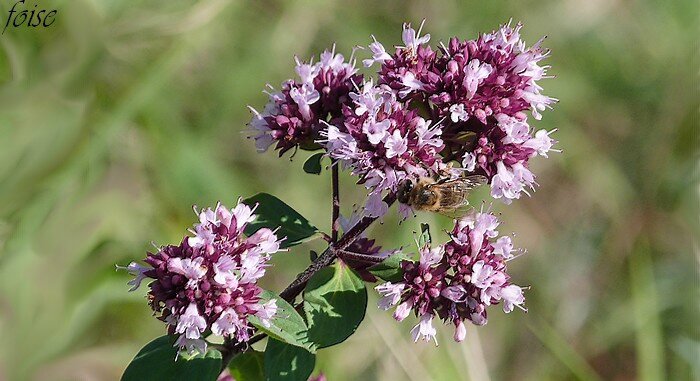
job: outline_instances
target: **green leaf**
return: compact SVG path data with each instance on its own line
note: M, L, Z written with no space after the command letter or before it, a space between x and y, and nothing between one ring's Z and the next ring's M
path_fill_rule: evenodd
M276 233L278 237L287 237L282 243L280 247L285 248L297 245L308 240L318 232L317 228L309 223L309 221L285 203L276 197L266 193L259 193L243 201L243 202L251 207L258 205L254 213L257 215L256 220L246 226L245 234L249 236L262 228L279 229Z
M271 338L268 341L264 357L264 361L265 379L269 381L306 381L311 374L315 366L315 355L302 348L284 343Z
M320 152L313 155L308 158L304 163L303 168L306 173L320 175L322 168L321 163L324 153Z
M368 271L377 277L386 281L395 282L401 281L403 278L403 271L401 267L401 262L405 260L411 260L411 258L402 252L399 252L390 256L383 261L368 268Z
M215 381L218 377L220 372L222 357L219 351L209 348L206 354L191 356L182 354L176 359L178 349L173 347L176 337L165 335L152 341L140 350L128 366L122 376L121 381L140 381L161 380L184 381L189 380L200 381Z
M323 268L309 280L303 295L304 300L303 304L309 327L309 339L321 348L330 346L340 343L353 334L364 318L367 305L367 293L363 280L342 262L338 262L335 266Z
M249 351L234 357L228 367L231 375L236 381L262 381L265 379L264 372L264 353L259 351L249 350Z
M431 237L429 225L425 223L421 223L420 225L421 229L421 234L418 241L419 249L431 243Z
M309 339L307 326L302 317L291 305L279 296L272 292L265 290L260 296L262 304L271 299L275 299L278 308L277 312L270 322L270 327L265 327L257 316L251 315L248 318L249 322L256 327L270 336L280 341L296 346L305 348L314 354L316 350L315 346Z

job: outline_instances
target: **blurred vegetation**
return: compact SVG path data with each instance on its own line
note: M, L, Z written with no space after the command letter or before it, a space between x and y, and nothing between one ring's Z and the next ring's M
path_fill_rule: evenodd
M470 330L465 344L451 342L452 329L439 329L440 346L412 344L409 333L413 321L396 324L389 315L370 306L364 325L344 344L321 352L317 366L332 380L568 380L700 380L698 249L698 3L693 0L658 2L649 0L537 1L303 1L68 0L39 2L43 7L59 9L56 23L48 29L7 29L0 42L0 380L116 380L138 349L163 331L163 325L151 317L141 290L128 294L127 274L114 272L114 265L141 259L154 243L177 243L194 220L191 205L233 204L237 197L265 191L281 197L320 227L328 227L330 218L330 177L303 174L301 167L308 154L302 151L291 161L269 153L259 156L242 132L250 116L245 104L262 106L266 98L261 92L266 82L276 85L293 74L293 54L306 59L337 42L337 50L349 53L355 44L368 44L372 33L387 46L400 43L401 22L427 19L426 28L436 42L454 35L471 38L512 18L525 22L524 39L531 43L547 33L554 79L544 81L545 93L562 101L534 127L560 130L555 134L563 153L533 162L541 186L533 196L508 206L493 204L505 221L502 231L517 231L516 242L530 254L510 264L516 282L533 286L527 294L529 313L503 314L495 307L488 326ZM308 263L308 249L320 248L317 241L277 256L265 286L279 290ZM411 242L419 221L412 219L398 227L394 215L370 232L389 248ZM345 213L362 200L363 190L345 173L341 181ZM420 215L438 231L451 223L442 217ZM12 0L0 2L0 20L4 22ZM474 195L475 202L487 195L483 190Z

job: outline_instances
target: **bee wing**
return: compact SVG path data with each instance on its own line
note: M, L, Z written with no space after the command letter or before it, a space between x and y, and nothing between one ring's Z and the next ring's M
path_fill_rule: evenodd
M469 189L472 189L485 184L488 183L488 177L481 175L470 175L466 176L453 179L447 178L437 181L436 184L448 184L457 183Z
M472 206L467 203L459 207L450 209L447 208L435 210L434 212L453 219L459 219L464 216L468 214L470 211L474 209Z
M469 190L481 185L485 184L489 181L485 176L477 175L469 175L471 176L461 177L456 179L448 180L428 186L435 189L441 195L439 204L434 210L435 212L454 218L463 216L470 209L468 206L468 196Z
M462 180L467 188L472 189L485 184L488 183L488 178L484 176L480 175L470 175L459 179L457 180Z

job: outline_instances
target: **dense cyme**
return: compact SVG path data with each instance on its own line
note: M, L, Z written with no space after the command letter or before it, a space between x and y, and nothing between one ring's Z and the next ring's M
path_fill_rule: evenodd
M342 54L335 54L335 49L322 53L319 62L304 63L296 59L298 79L290 79L282 83L281 91L277 92L270 86L267 92L269 100L263 111L259 112L250 106L250 109L254 114L249 126L259 152L266 151L271 144L276 144L275 149L280 149L280 155L293 148L312 149L320 148L316 142L319 137L319 131L325 128L324 122L332 121L342 116L342 106L350 102L348 95L357 85L362 83L362 76L357 74L353 57L347 63Z
M145 266L133 262L126 268L136 277L129 283L135 291L144 279L150 279L148 297L150 305L160 320L168 323L168 332L179 335L175 345L190 351L205 351L206 345L203 336L207 331L240 342L246 342L253 331L246 318L252 315L257 316L263 324L268 324L277 311L276 300L262 301L260 295L262 290L256 283L264 274L270 255L280 250L280 241L271 229L262 228L247 238L243 233L246 225L255 219L254 209L238 201L237 206L230 210L220 204L213 209L207 208L198 213L200 222L193 227L193 236L185 237L178 246L169 245L162 247L155 253L149 253L145 259Z
M404 273L402 282L393 283L387 282L375 288L383 296L379 303L379 307L385 310L395 306L394 318L400 322L412 312L421 320L411 332L414 339L435 340L436 329L431 324L436 316L446 323L455 324L455 341L463 341L466 335L465 320L477 325L484 325L487 321L486 308L491 305L502 303L504 312L510 312L516 307L523 309L524 298L522 288L510 282L510 277L507 273L506 262L514 257L514 251L511 239L507 236L498 237L498 219L493 214L485 212L471 214L457 221L451 235L451 240L445 244L434 247L427 246L420 248L420 258L418 262L407 261L401 262Z
M509 23L496 31L479 36L476 40L462 41L455 37L451 38L447 46L442 43L437 51L426 45L430 39L430 34L422 37L408 25L404 25L403 38L404 45L397 47L394 55L388 55L381 44L375 40L369 48L374 52L385 52L376 59L365 60L365 64L382 63L378 73L380 84L386 84L396 91L402 100L416 100L430 103L431 118L446 117L455 124L475 118L485 125L489 116L501 114L522 117L523 112L530 111L537 120L541 118L540 112L551 106L557 99L543 95L537 81L546 77L547 66L539 66L538 62L550 55L540 47L542 39L528 49L520 37L521 23L512 28Z
M529 48L520 37L521 24L508 24L472 40L450 39L447 45L440 43L436 50L429 46L430 34L421 35L422 24L418 32L405 23L402 34L403 43L390 53L375 37L369 47L372 56L362 61L365 67L378 65L377 81L363 79L356 71L354 59L346 63L342 55L325 51L317 64L296 62L299 79L284 81L281 92L269 92L269 101L263 112L255 111L250 125L258 150L264 151L272 144L283 153L293 148L325 149L330 157L338 159L356 175L369 191L365 212L366 216L382 216L389 207L381 201L384 194L395 191L398 183L405 178L458 176L462 170L488 176L492 197L508 203L535 188L535 176L529 169L529 159L538 155L546 157L555 142L545 130L535 131L529 126L527 113L539 120L542 112L558 100L542 94L539 81L547 76L547 67L539 64L550 52L541 47L542 39ZM400 210L405 217L412 212L403 204Z
M439 153L443 147L440 127L421 117L416 110L408 110L397 100L393 91L386 86L375 86L370 80L364 84L361 91L349 94L354 103L344 108L344 123L337 125L328 125L324 142L329 155L351 169L352 173L360 178L360 182L369 190L369 196L365 208L365 216L383 216L389 207L381 199L385 191L395 192L399 183L404 179L431 176L447 169Z
M286 81L281 92L270 95L270 102L263 113L256 113L250 126L258 133L255 137L259 149L264 150L275 141L281 153L294 147L321 149L338 164L348 169L369 192L362 216L381 217L389 210L384 197L394 194L402 181L430 177L440 180L473 174L486 176L492 197L507 204L536 188L536 177L530 169L530 159L537 156L547 157L556 141L550 137L551 131L533 129L529 122L542 119L541 113L558 101L542 93L540 80L547 78L548 67L540 64L550 53L541 46L543 38L529 48L519 35L523 25L507 23L494 32L482 34L472 40L451 39L430 47L431 36L404 23L401 45L389 50L373 36L369 48L370 57L362 61L365 67L377 67L376 78L361 79L353 63L345 64L341 56L326 52L318 64L297 64L300 81ZM412 331L414 340L435 338L432 322L436 317L455 326L455 340L462 341L466 333L465 320L480 325L487 323L486 307L501 303L506 313L523 304L522 287L510 283L505 262L512 257L513 248L510 237L497 238L497 218L489 213L475 213L457 221L449 242L443 245L420 248L420 260L402 262L403 282L382 284L376 288L383 296L379 307L386 309L397 305L394 317L403 321L412 311L421 321ZM372 240L364 239L352 249L374 256L380 252ZM412 212L409 206L399 203L399 212L406 218Z
M483 126L475 134L475 141L473 150L464 154L462 158L462 164L466 171L473 172L486 175L490 180L492 197L509 203L514 199L519 199L522 193L529 194L528 189L534 190L535 183L535 176L528 168L530 158L537 156L547 157L548 153L556 142L549 136L552 131L539 130L533 135L526 119L521 120L500 114L495 117L494 123Z
M330 234L321 231L280 200L266 193L252 197L261 203L259 211L239 201L233 210L220 205L195 212L200 219L179 244L160 247L139 263L122 267L135 277L128 282L134 292L145 279L148 283L147 299L155 317L165 322L179 352L207 353L208 335L224 337L223 344L215 344L225 362L212 368L214 373L229 366L228 361L268 335L289 346L269 340L264 358L266 374L271 361L275 374L311 372L314 363L293 364L278 355L294 347L302 351L341 342L354 332L365 314L342 312L366 307L366 291L361 282L387 281L374 287L381 296L377 306L385 311L394 308L393 317L400 322L412 314L419 320L411 331L412 340L437 341L436 319L454 327L454 340L460 342L466 338L466 324L486 325L488 306L500 305L506 314L518 307L525 312L523 288L511 282L506 263L523 252L514 248L511 236L498 236L499 219L489 211L466 211L470 189L489 183L492 197L508 204L538 185L528 163L535 156L547 157L556 141L549 136L553 131L531 129L528 118L539 120L542 112L558 100L542 94L538 81L547 77L547 67L538 64L550 54L541 48L542 39L529 48L520 38L521 25L507 24L474 40L450 39L447 45L429 46L431 36L404 23L402 41L391 53L372 36L371 57L362 61L365 67L378 66L375 79L359 74L353 54L348 61L334 49L322 53L317 63L296 61L297 79L288 79L278 92L268 85L269 100L262 112L250 107L253 114L248 130L260 153L274 145L280 156L291 150L323 151L310 156L303 168L307 173L321 173L321 158L331 158L332 216ZM388 252L364 234L368 227L387 213L390 204L396 201L403 219L413 214L413 209L459 216L445 244L431 242L428 224L422 224L417 260L408 260L396 250ZM277 233L290 237L289 247L320 236L329 244L320 256L311 251L312 263L277 296L257 286L272 255L282 249ZM363 207L346 220L340 213L339 166L349 170L369 193ZM336 260L341 262L333 279L318 275ZM338 332L311 330L330 322L341 321ZM224 370L218 380L233 380L232 372ZM313 380L326 380L322 374Z
M493 197L508 203L535 185L534 176L528 169L529 158L539 154L545 157L554 142L546 131L541 130L534 134L527 121L527 110L537 119L541 118L540 112L550 107L557 100L542 94L538 81L546 77L547 66L539 66L539 62L550 54L540 47L542 39L528 49L520 37L521 23L512 28L509 22L496 31L481 35L475 40L451 39L446 47L443 43L436 51L427 45L431 35L422 36L408 25L404 25L403 46L398 46L392 56L387 53L381 43L375 41L369 46L374 54L373 59L365 60L366 66L379 62L379 83L392 89L400 101L407 104L408 108L424 110L428 118L440 121L441 135L445 150L440 151L445 162L456 161L461 162L465 170L485 175L490 179Z

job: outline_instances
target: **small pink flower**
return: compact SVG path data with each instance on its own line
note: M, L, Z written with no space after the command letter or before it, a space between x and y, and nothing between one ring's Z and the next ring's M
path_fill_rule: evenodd
M242 232L245 225L255 220L254 212L254 208L252 208L247 205L242 203L240 198L235 208L230 211L231 215L235 218L236 224L236 228L237 232ZM225 213L226 207L220 207L222 213ZM226 226L230 226L230 223L225 223Z
M468 172L472 172L475 170L477 162L476 161L476 155L470 152L469 152L464 155L462 163L463 168Z
M401 136L401 132L398 130L394 130L393 134L388 138L385 144L386 150L386 156L389 158L399 156L406 152L408 146L406 140Z
M207 270L206 266L203 263L204 259L200 257L194 259L186 258L184 259L175 257L177 258L171 258L168 262L168 270L175 273L183 275L189 279L189 286L191 287L195 286L202 277L206 274Z
M425 44L429 42L430 38L430 34L427 34L420 38L420 33L422 29L424 22L423 20L417 32L411 28L410 24L404 24L403 27L402 38L405 48L411 51L416 51L421 44Z
M125 270L129 272L135 278L130 281L127 284L132 286L129 292L134 291L139 288L141 283L144 279L148 277L145 273L150 270L150 268L139 264L135 262L131 262L128 266L116 266L117 270Z
M443 257L444 253L444 248L440 246L436 246L438 247L432 248L426 247L420 250L420 260L419 262L421 267L427 268L436 264L438 264Z
M244 325L236 312L233 308L228 308L222 312L217 320L212 324L211 328L213 333L220 336L235 336L236 332L240 329L244 327Z
M221 256L218 261L214 265L214 273L215 271L214 281L220 285L228 287L235 288L238 286L238 276L234 272L237 268L237 263L233 257L229 256Z
M292 88L289 93L292 99L295 101L299 108L301 115L305 121L310 121L312 118L310 105L314 104L316 102L320 99L320 94L309 84L305 84L298 88Z
M401 76L401 84L405 87L398 93L400 97L404 97L410 93L416 91L425 90L425 84L416 78L412 72L407 72Z
M492 266L486 265L483 260L479 260L473 265L472 270L471 283L480 288L487 288L490 284L492 275L494 274L494 270Z
M397 321L402 321L410 314L411 308L411 307L408 302L405 302L398 305L393 316Z
M387 203L383 201L380 193L371 193L368 197L365 206L365 213L367 216L378 217L382 216L387 213L388 207Z
M528 140L523 144L524 147L534 149L540 156L547 157L547 153L552 149L552 145L556 143L556 141L548 136L557 130L556 129L548 132L545 130L540 130L535 133L535 137Z
M380 309L387 310L396 305L400 301L401 295L405 287L405 285L401 283L395 284L390 283L392 282L388 282L377 286L375 288L382 296L378 304Z
M427 314L422 316L419 323L411 330L411 334L415 343L420 339L422 339L427 342L428 341L433 340L437 346L436 330L432 324L433 316Z
M494 254L500 255L506 259L513 258L513 244L510 237L506 236L502 236L497 241L492 244L494 248Z
M522 288L516 285L511 284L501 290L501 297L504 302L504 307L503 305L504 312L508 313L512 311L514 306L520 307L524 302L524 298Z
M312 83L313 79L320 73L320 67L317 65L313 65L313 63L305 63L300 61L298 57L294 57L296 65L295 70L300 79L302 84L308 84Z
M450 114L450 118L452 122L456 123L460 121L466 121L469 117L468 113L467 113L463 104L459 103L455 104L454 104L449 108Z
M441 295L446 298L454 302L462 302L466 299L467 293L462 285L456 285L454 286L450 286L446 288L441 291Z
M387 60L391 59L391 57L386 51L383 45L379 42L378 42L374 36L372 36L373 42L369 46L369 48L372 53L372 58L363 60L363 65L366 67L370 67L376 62L382 63Z
M493 67L486 63L482 63L477 59L475 59L470 61L466 68L463 85L466 90L467 99L471 99L476 93L478 87L493 71Z
M384 141L385 142L389 143L387 138L389 137L388 130L391 124L389 120L384 120L384 121L375 123L370 121L363 126L363 131L367 136L369 142L376 145ZM406 146L404 144L403 148L405 153ZM395 154L392 156L396 156Z
M503 162L497 162L498 173L492 178L491 187L491 195L497 199L502 199L507 205L514 199L518 199L523 188L522 184L516 181L514 173L506 167Z
M247 242L252 245L256 245L258 250L261 252L270 253L274 253L280 251L280 242L273 231L267 228L261 228L248 238Z
M188 339L199 339L202 332L206 329L207 325L206 320L200 315L196 304L190 303L183 313L178 319L175 331L184 335Z

